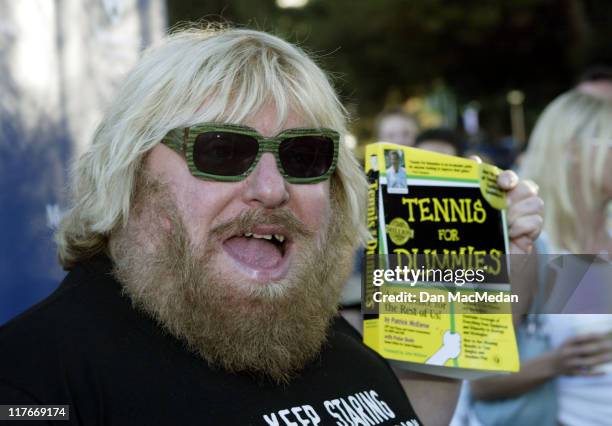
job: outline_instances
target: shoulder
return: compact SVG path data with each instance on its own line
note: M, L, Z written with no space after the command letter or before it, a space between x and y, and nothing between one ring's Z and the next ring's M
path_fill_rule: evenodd
M35 386L47 390L56 386L72 372L79 369L78 360L87 359L86 355L99 349L96 342L105 341L104 336L110 334L108 329L117 328L113 323L113 318L121 317L121 304L130 305L121 294L119 284L110 278L110 266L90 264L77 267L71 271L53 294L0 328L0 391L5 397L7 392L14 396L16 392L26 395L30 392L38 397L42 395Z
M4 325L0 329L0 344L4 347L10 347L34 340L46 340L57 337L57 333L85 331L83 319L93 319L109 303L118 297L120 290L119 286L112 278L110 274L110 260L107 265L92 262L77 267L67 275L58 288L48 297Z

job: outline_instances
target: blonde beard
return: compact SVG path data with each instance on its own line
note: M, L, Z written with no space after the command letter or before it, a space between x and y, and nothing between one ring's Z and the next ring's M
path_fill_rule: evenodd
M336 313L340 293L352 266L353 245L342 226L343 221L336 204L332 200L332 218L321 244L288 212L268 215L258 211L250 211L236 220L218 227L242 229L261 222L282 223L297 239L302 248L295 255L291 272L282 282L270 284L246 294L234 291L232 277L222 276L213 269L209 261L214 254L209 243L197 248L191 242L169 191L163 183L145 175L140 177L133 211L126 227L114 233L110 240L110 249L114 264L114 273L135 306L150 315L165 329L186 343L189 349L203 358L212 366L232 372L245 372L286 384L318 354L326 338L329 325ZM170 229L163 226L163 219L171 223Z

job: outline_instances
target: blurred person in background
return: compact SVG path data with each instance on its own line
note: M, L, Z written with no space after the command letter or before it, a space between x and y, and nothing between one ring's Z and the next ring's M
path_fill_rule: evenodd
M464 152L465 146L459 135L451 129L440 127L425 130L418 135L415 142L415 147L426 150L454 156L462 156Z
M405 146L414 146L417 135L419 131L419 125L417 119L400 107L395 107L385 110L380 113L375 122L375 137L376 141L387 142Z
M538 291L530 311L516 333L522 361L520 373L472 381L470 387L472 400L467 425L505 425L524 424L580 426L609 424L612 414L612 377L607 366L612 359L612 341L608 332L612 329L612 315L537 315L545 302L543 293L548 267L538 275ZM549 105L540 118L534 130L524 159L522 176L532 178L540 187L540 193L546 204L544 226L553 247L540 243L537 248L539 253L595 253L609 256L610 234L604 227L604 213L611 197L612 159L612 80L588 79L572 90L560 96ZM589 274L580 283L594 288L581 289L582 298L592 305L597 300L604 300L597 313L609 312L611 278L609 264L602 258L602 264L589 268ZM570 300L567 305L577 302Z
M464 382L458 407L451 426L501 426L526 425L555 426L557 414L557 398L553 379L558 375L574 373L569 367L583 356L574 350L580 347L581 342L568 342L567 346L556 351L552 350L549 337L544 326L544 319L541 313L545 295L548 275L545 265L537 262L537 256L528 256L525 260L534 267L528 273L527 279L520 280L512 279L513 293L521 295L521 304L526 304L526 313L514 313L515 319L516 336L520 362L520 372L493 376L477 380ZM545 246L545 238L541 236L534 244L536 250L540 252Z
M510 135L497 140L483 140L465 150L464 156L468 157L473 156L478 156L483 162L495 165L502 169L515 169L515 163L519 150L515 140Z
M533 131L523 163L522 174L536 182L547 205L544 228L554 249L561 252L602 254L608 258L612 250L612 237L606 223L606 212L612 196L612 68L605 73L602 69L596 73L589 73L576 88L558 97L546 108Z
M548 106L540 118L532 134L521 171L538 184L546 204L544 228L551 242L551 252L578 255L590 254L595 256L565 256L565 264L573 264L573 269L583 268L586 272L566 302L563 312L582 313L587 315L548 315L547 320L552 346L562 346L569 338L592 336L592 341L580 349L586 354L574 366L578 373L560 378L557 382L559 405L558 421L565 426L609 424L612 417L612 369L609 364L597 365L612 359L612 314L612 284L611 267L612 237L607 218L607 213L612 197L612 69L603 67L588 71L576 88L561 95ZM561 271L555 284L557 287L569 273Z

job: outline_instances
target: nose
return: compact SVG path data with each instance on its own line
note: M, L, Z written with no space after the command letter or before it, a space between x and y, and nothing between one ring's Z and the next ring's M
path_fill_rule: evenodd
M289 201L289 197L288 184L278 170L275 158L271 153L264 153L256 167L246 179L246 189L244 193L245 200L249 204L269 209L281 207Z

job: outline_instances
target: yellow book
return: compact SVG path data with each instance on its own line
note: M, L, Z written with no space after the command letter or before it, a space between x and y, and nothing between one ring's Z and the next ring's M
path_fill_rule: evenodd
M387 143L376 143L366 147L365 169L369 183L368 208L368 225L371 237L366 247L362 308L364 315L364 342L393 363L417 371L460 378L474 378L496 372L513 372L519 370L519 360L510 307L518 298L511 293L507 256L508 246L504 193L496 184L499 168L471 160Z

